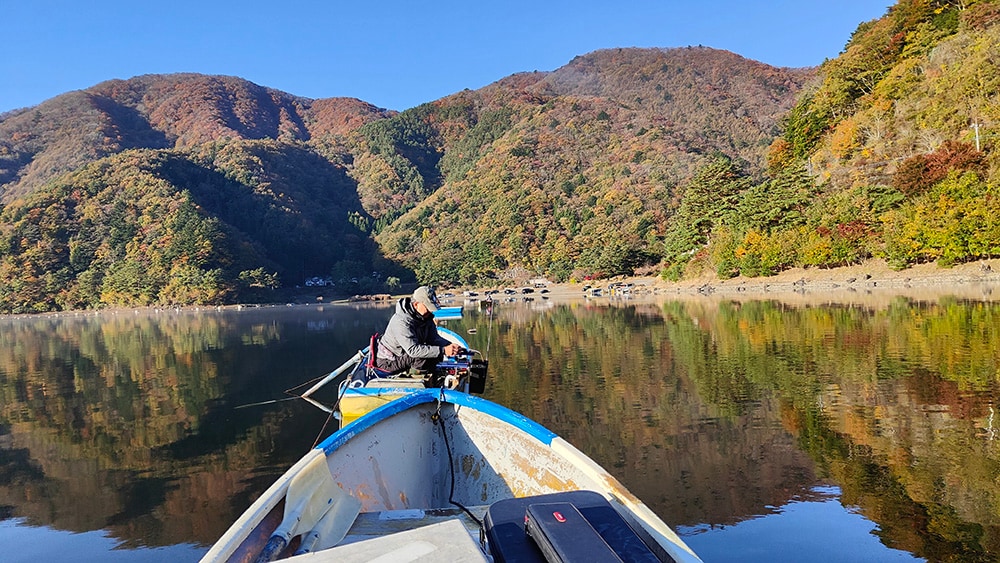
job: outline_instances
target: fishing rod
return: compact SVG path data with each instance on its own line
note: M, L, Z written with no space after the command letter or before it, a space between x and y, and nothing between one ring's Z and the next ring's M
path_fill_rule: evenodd
M234 407L236 409L273 404L296 399L302 399L328 413L333 413L336 407L329 407L322 403L310 397L314 393L331 381L356 365L364 356L365 350L361 350L339 367L325 376L318 377L294 387L285 390L284 393L290 396L279 399L258 402L241 405ZM299 389L314 382L317 382L302 394L294 394L295 390Z
M297 396L292 396L279 399L258 402L240 405L233 408L236 409L240 409L257 406L261 406L271 404L297 399L300 398Z

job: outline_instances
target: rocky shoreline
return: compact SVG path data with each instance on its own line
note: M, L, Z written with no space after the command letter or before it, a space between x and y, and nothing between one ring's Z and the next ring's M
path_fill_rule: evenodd
M714 276L704 276L696 279L671 282L655 277L620 277L598 283L605 287L612 283L632 284L630 295L636 297L712 298L734 300L771 299L809 303L848 302L892 299L899 296L917 299L935 299L945 296L983 300L1000 299L1000 258L963 264L950 268L943 268L935 264L922 264L900 271L893 270L882 262L873 260L861 265L829 269L809 269L795 268L770 277L720 279ZM584 297L583 284L551 284L549 288L551 298L570 297Z
M938 300L945 297L983 301L1000 300L1000 259L989 259L943 268L934 264L922 264L900 271L893 270L880 261L871 261L864 264L830 269L791 269L772 277L720 279L714 275L673 282L654 276L621 276L607 280L578 283L548 284L543 294L540 289L529 295L517 295L512 299L551 300L555 301L578 300L625 299L633 300L696 299L714 301L774 300L801 305L824 304L849 304L884 305L899 297L915 300ZM131 307L44 313L32 315L0 315L0 319L33 316L117 315L122 313L239 310L264 307L348 304L359 306L377 306L393 302L402 295L379 294L375 295L325 299L321 296L312 300L293 303L239 304L217 306ZM631 285L627 293L592 295L585 287L607 287L612 284ZM478 301L484 293L484 289L473 289L479 294ZM500 301L507 297L501 294L494 298Z

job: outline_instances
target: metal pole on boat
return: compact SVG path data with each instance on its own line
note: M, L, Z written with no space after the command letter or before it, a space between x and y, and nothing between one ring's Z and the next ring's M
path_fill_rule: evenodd
M354 356L314 385L300 396L301 398L306 399L313 393L343 373L348 369L355 365L364 358L365 351L358 351Z
M333 413L335 410L309 397L302 396L298 398L303 399L314 406L325 412L329 413Z

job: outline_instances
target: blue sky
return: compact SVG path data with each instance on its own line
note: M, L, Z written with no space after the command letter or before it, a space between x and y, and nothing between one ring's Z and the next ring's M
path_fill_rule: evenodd
M813 66L838 55L859 23L882 16L893 0L603 0L510 0L502 3L477 0L422 2L415 0L316 1L200 0L123 1L113 0L0 0L0 17L4 22L4 54L0 58L0 112L34 105L68 91L86 88L106 80L152 73L194 72L236 76L296 95L312 98L355 97L385 108L402 110L466 89L476 89L519 71L553 71L576 57L602 48L707 46L726 50L776 66Z

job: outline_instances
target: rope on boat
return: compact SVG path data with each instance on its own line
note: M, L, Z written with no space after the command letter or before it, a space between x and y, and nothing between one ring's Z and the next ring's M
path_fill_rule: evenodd
M441 412L444 396L443 388L441 394L437 402L437 411L431 416L432 420L440 426L444 442L449 463L450 482L449 503L461 509L479 526L480 536L480 543L485 545L485 529L482 521L473 514L468 508L454 500L455 483L456 479L455 475L454 462L448 438L448 434Z
M350 375L341 385L337 399L328 414L328 416L316 437L311 448L315 448L319 442L324 432L330 421L334 416L341 401L345 394L348 387L349 387Z

